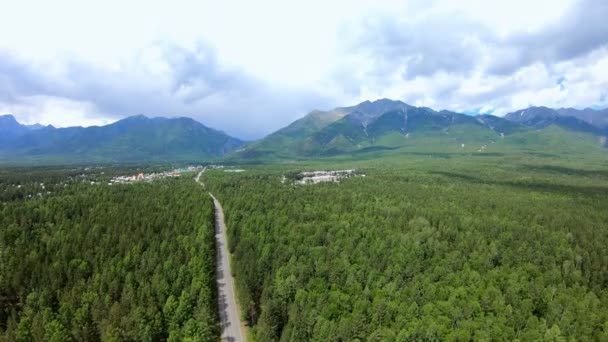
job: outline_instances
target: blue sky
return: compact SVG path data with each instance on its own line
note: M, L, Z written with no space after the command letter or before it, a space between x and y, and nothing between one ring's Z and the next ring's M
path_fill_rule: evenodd
M109 1L90 2L59 0L53 2L24 0L5 3L0 28L0 113L13 113L21 122L51 124L58 126L105 124L136 113L151 116L188 116L242 138L254 140L287 124L314 109L328 109L386 97L421 106L465 112L481 112L501 115L533 104L554 107L607 107L608 79L608 2L597 0L495 0L373 1L351 0L290 2L282 1Z

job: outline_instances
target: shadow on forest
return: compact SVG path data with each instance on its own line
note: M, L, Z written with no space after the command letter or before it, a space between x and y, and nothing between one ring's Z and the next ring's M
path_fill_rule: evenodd
M489 180L469 175L443 171L432 171L429 173L454 178L470 183L477 184L485 184L492 185L507 186L538 191L544 191L570 193L595 194L608 194L608 186L582 186L535 181L526 182L522 181L502 180Z
M549 165L538 165L524 164L519 168L526 171L532 171L548 173L556 173L568 175L589 176L597 176L608 177L608 170L589 170L577 169L559 166Z
M371 147L367 147L356 150L351 153L354 155L361 154L365 153L381 151L389 151L396 150L400 147L377 146L369 146Z
M552 153L541 152L529 151L523 152L528 155L546 158L557 158L560 156Z

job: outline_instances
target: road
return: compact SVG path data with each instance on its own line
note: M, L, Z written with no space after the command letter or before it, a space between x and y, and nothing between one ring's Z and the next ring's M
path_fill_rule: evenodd
M200 171L197 175L195 179L196 182L200 184L204 189L205 187L204 183L200 181L200 178L203 172L206 171L206 168L202 168L204 169Z
M246 342L245 335L242 328L235 295L234 284L229 257L226 234L226 227L224 217L223 209L220 202L210 193L209 194L214 201L215 213L215 233L217 252L217 260L216 281L218 289L218 305L220 320L220 325L222 330L221 341L242 342ZM200 177L204 170L197 175L195 181L205 188L204 184L200 181Z

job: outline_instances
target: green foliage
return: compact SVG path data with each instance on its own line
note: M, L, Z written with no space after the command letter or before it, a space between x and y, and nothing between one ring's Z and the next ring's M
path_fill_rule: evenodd
M257 341L317 341L346 340L391 341L548 340L602 340L608 337L608 255L605 248L608 243L608 169L582 170L564 163L559 166L543 164L543 159L528 159L512 163L506 158L481 160L473 158L425 159L393 161L398 167L369 167L382 161L369 161L364 177L356 177L337 183L297 186L279 181L294 168L251 170L243 174L205 173L205 182L222 201L228 222L229 246L233 253L239 300Z
M70 182L67 186L53 187L53 194L48 196L4 198L0 203L0 341L149 341L168 340L215 341L219 333L215 279L215 248L212 203L208 196L188 178L127 185L93 185L81 182ZM51 186L50 178L39 173L39 179L45 179L47 188ZM30 186L25 177L21 190ZM3 177L2 187L9 178L11 183L14 178Z
M254 158L282 158L293 155L294 151L305 152L311 147L302 145L302 140L337 120L346 114L346 109L336 109L334 110L325 112L319 111L314 111L299 119L287 126L273 133L258 141L249 144L234 154L240 158L251 159Z

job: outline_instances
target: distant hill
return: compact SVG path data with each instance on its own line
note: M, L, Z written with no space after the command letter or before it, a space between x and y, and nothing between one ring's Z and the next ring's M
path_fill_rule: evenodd
M11 141L27 133L35 130L42 129L48 127L39 124L29 125L25 125L21 124L17 121L13 115L9 114L0 115L0 143L6 143Z
M263 161L277 159L293 160L326 157L371 158L386 154L477 154L519 152L548 154L591 152L603 155L608 152L604 147L608 146L607 110L597 111L590 109L553 109L545 107L532 107L510 113L503 117L488 115L468 115L445 110L437 111L430 108L412 106L400 101L383 99L375 101L366 101L353 106L336 108L328 111L315 110L260 140L247 144L222 132L209 128L190 118L148 118L142 115L130 117L106 126L57 128L49 126L19 124L12 115L0 116L0 162L61 163L100 162L163 162L208 160L226 157L230 160Z
M251 143L244 149L237 150L237 156L245 158L255 158L278 157L288 155L298 148L297 144L303 139L344 116L347 112L341 109L337 109L330 111L320 111L316 110L311 112L302 118L283 128L267 136L261 140Z
M302 145L308 148L305 152L309 155L333 155L371 150L409 147L411 149L425 150L428 146L441 145L437 150L454 151L469 151L473 148L480 148L485 144L490 144L509 134L526 129L519 126L514 127L511 123L504 119L496 117L491 118L477 117L446 111L437 112L429 108L411 106L401 103L398 109L366 117L365 121L361 120L360 112L354 112L331 124L307 138Z
M594 111L596 115L585 114L587 110L580 111L575 109L553 109L545 107L531 107L526 109L521 110L507 114L505 118L513 122L522 124L529 127L538 129L547 127L551 125L555 125L568 130L586 132L594 134L602 134L606 131L606 127L601 124L602 113ZM584 117L591 121L581 119ZM596 124L591 123L595 119ZM604 113L608 116L608 112Z
M415 107L399 101L383 99L371 102L366 101L352 107L340 107L330 111L315 111L259 141L243 147L232 155L237 158L256 159L281 158L309 158L345 155L355 156L364 153L382 151L433 153L473 153L511 149L546 150L558 147L570 151L572 146L580 146L574 142L567 146L570 139L586 141L585 149L602 146L600 142L605 143L606 130L577 117L565 115L577 110L567 109L555 110L543 107L535 107L512 113L503 118L490 115L473 116L447 111L437 111L424 107ZM585 114L597 122L601 122L598 115ZM558 132L562 137L562 141L555 139ZM582 118L584 111L577 111Z
M503 136L527 128L499 117L487 116L472 116L446 111L437 112L429 108L412 106L400 101L382 99L372 102L366 101L354 106L337 108L331 111L314 111L303 118L255 143L246 146L235 153L236 157L249 158L305 158L357 153L378 150L387 150L405 147L425 149L431 145L442 145L449 150L459 151L467 148L467 144L474 142L477 149L485 143L498 140Z
M571 108L561 108L556 110L560 115L565 116L569 116L577 118L586 122L592 125L602 129L608 129L608 108L600 110L595 110L590 108L586 108L582 110L579 110Z
M152 161L157 162L190 161L219 158L243 144L241 140L232 137L220 131L209 128L191 118L149 118L142 115L127 118L105 126L57 128L51 127L25 127L17 123L21 128L15 125L16 120L4 117L0 125L0 130L15 132L0 145L0 160L6 163L15 162L67 163L88 162L137 162Z
M400 102L385 99L373 102L367 101L363 102L358 105L349 107L341 107L328 111L315 110L311 112L287 126L271 134L260 140L250 144L246 148L238 150L237 155L244 158L278 158L291 156L308 154L308 148L302 145L303 140L307 138L347 115L350 115L350 120L354 120L362 125L366 125L382 114L388 111L406 108L407 104Z

